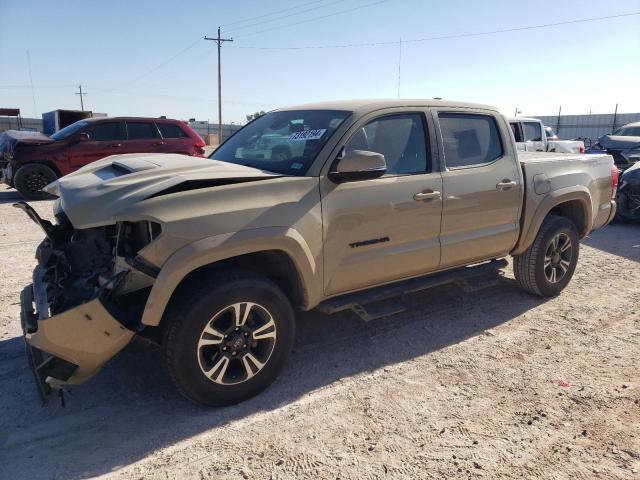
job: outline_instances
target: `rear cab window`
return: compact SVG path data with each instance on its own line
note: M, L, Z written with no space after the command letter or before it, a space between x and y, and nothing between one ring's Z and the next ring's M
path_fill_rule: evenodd
M460 168L486 165L495 161L504 155L504 150L500 133L495 117L491 115L476 113L439 112L438 117L444 152L444 160L447 168Z

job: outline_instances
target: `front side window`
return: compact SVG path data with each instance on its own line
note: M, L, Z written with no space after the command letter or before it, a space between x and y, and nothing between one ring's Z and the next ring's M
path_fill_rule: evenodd
M412 114L390 115L373 120L358 130L350 139L345 146L347 154L354 150L363 150L372 151L384 155L387 166L387 175L397 175L423 173L427 171L427 150L425 133L422 114Z
M157 138L157 132L154 124L147 122L127 122L127 132L129 140L133 140L150 139Z
M534 122L523 122L523 128L525 141L542 141L542 131L540 123Z
M223 143L209 158L226 162L244 165L280 174L300 176L304 176L320 151L336 130L351 113L346 111L320 110L293 110L267 113L248 124Z
M88 130L87 131L90 141L113 141L122 139L122 135L119 122L105 122L98 124L94 127Z
M443 113L438 114L440 129L444 147L445 163L450 168L481 165L493 162L503 155L503 148L500 135L496 121L493 116L481 114L453 113Z

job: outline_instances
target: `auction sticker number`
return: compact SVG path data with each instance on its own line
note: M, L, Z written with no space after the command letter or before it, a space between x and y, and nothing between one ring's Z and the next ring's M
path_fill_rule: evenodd
M323 136L327 129L314 129L316 130L311 130L296 132L289 135L288 139L291 141L316 140L319 139Z

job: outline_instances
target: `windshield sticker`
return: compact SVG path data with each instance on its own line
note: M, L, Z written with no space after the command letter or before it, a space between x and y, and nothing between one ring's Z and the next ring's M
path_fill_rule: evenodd
M315 140L319 139L323 136L327 129L314 129L316 130L311 130L296 132L289 135L288 140L293 141Z
M294 162L296 163L292 163L290 167L291 169L300 170L303 166L303 164L302 163Z

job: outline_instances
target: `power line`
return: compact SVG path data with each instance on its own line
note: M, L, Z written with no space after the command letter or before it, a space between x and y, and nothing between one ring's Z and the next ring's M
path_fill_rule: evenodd
M200 42L200 39L198 39L169 58L130 81L121 84L113 88L115 89L123 87L128 86L150 75L175 59L192 48Z
M232 29L234 32L240 29L250 28L251 27L262 24L277 21L294 16L300 15L306 13L330 6L335 4L344 2L344 0L336 0L329 3L314 7L304 10L297 11L297 12L274 18L273 19L269 19L254 23L238 27L236 29Z
M553 27L571 24L575 24L599 21L640 15L640 12L631 12L631 13L571 20L559 22L496 30L477 32L435 36L416 39L403 39L402 44L462 38L473 37L505 33L528 30ZM296 46L292 47L273 47L247 46L237 45L229 48L253 49L258 50L290 50L346 48L359 47L373 47L391 45L396 45L400 42L397 40L391 40L389 41L342 44L328 45Z
M378 1L369 3L348 9L339 11L333 13L304 20L299 21L294 23L286 24L269 28L246 34L241 36L242 38L255 35L262 33L292 26L300 25L300 24L331 17L374 6L388 1L390 0L378 0Z
M320 3L327 0L316 0L301 5L297 5L293 7L289 7L281 10L265 14L236 21L226 24L222 25L222 27L227 27L241 23L275 15L302 7L313 4Z

